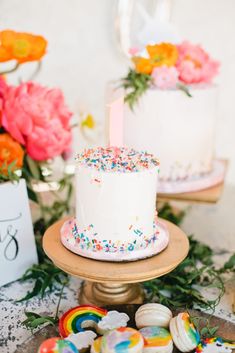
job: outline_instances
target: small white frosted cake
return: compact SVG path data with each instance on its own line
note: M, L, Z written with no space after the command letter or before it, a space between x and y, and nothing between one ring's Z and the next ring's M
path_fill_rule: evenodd
M164 249L168 243L168 234L166 228L157 222L155 207L156 201L157 182L160 162L151 155L144 152L137 152L133 149L112 147L100 148L90 149L77 156L76 181L76 218L65 223L61 231L61 239L63 244L72 251L80 255L101 260L118 261L138 259L154 255Z
M216 110L217 86L209 86L204 88L193 88L189 89L192 97L188 97L181 90L169 90L149 89L140 99L132 112L127 105L125 109L124 126L124 144L139 150L146 150L153 154L157 154L161 162L159 179L164 181L171 180L178 180L202 175L211 171L214 154L214 147L216 120Z

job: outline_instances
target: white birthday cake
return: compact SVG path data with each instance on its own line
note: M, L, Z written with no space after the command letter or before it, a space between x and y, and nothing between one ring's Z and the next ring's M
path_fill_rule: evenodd
M124 144L132 147L136 149L146 150L153 154L157 154L161 162L161 168L159 178L164 181L173 180L181 180L186 178L197 177L211 171L214 155L214 151L216 120L216 111L217 87L212 85L205 88L190 88L191 97L187 97L181 90L170 90L150 89L143 95L135 106L133 112L126 104L124 122Z
M95 149L90 149L77 156L76 179L76 218L71 219L64 224L61 230L61 241L66 248L80 255L98 260L117 261L127 261L139 259L155 255L164 249L168 243L168 233L166 227L158 222L155 209L159 163L152 155L145 152L138 152L132 149L112 147L105 148L99 147Z

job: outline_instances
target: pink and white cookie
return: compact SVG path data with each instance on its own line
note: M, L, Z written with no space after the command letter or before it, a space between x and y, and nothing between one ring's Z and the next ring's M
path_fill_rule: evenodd
M173 341L169 331L165 328L160 327L156 326L151 326L149 327L145 327L139 330L139 331L142 335L144 339L144 346L143 353L172 353L173 349Z
M173 316L171 311L166 306L156 303L151 303L149 304L145 304L140 307L137 311L135 315L135 319L137 328L147 327L152 326L169 327L169 323Z
M54 337L44 341L40 346L38 350L38 353L79 353L77 349L73 343L69 341L61 339L60 337Z
M175 345L182 352L189 352L196 348L198 344L200 341L200 336L198 332L193 324L190 320L190 317L188 313L184 312L179 314L175 317L171 319L170 324L170 332Z
M122 327L111 331L107 333L102 337L101 344L101 352L104 353L123 353L121 352L130 353L142 353L144 345L144 341L142 336L141 333L136 330L132 328L126 327Z

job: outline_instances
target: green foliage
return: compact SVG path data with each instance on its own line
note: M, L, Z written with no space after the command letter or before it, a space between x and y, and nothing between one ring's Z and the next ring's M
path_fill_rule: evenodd
M68 275L58 268L54 266L54 264L49 260L45 259L43 263L30 267L21 278L21 281L25 281L30 280L34 281L34 285L31 291L28 292L25 297L24 297L17 302L28 300L39 295L43 298L46 293L51 292L57 288L58 286L61 287L65 286L68 282Z
M7 164L5 161L2 165L1 167L0 165L0 184L9 181L14 182L18 182L20 178L15 172L15 167L16 161L14 161L8 165Z
M203 339L215 337L215 335L219 327L217 326L210 326L210 318L193 316L191 314L190 319L191 321L194 325L200 334L201 339Z
M197 308L210 309L213 311L218 304L225 291L223 276L223 274L235 272L235 254L231 256L229 260L220 268L216 269L213 262L213 250L208 246L196 240L193 236L189 236L190 248L188 256L175 270L161 277L144 283L144 287L147 292L147 300L150 301L154 300L165 305L174 307L175 308ZM166 203L161 208L158 213L159 216L172 222L178 225L180 224L185 214L183 212L176 214L170 205ZM202 295L199 290L200 287L212 287L217 289L217 296L215 299L209 300Z
M51 325L55 325L57 322L57 320L53 317L49 316L45 316L32 312L27 312L26 310L25 314L27 318L21 323L27 328L32 330L37 328L46 323Z
M126 77L122 79L122 85L127 93L125 97L125 102L127 102L132 111L134 106L137 102L138 102L139 98L143 95L150 86L152 80L150 75L141 73L138 73L134 70L130 69L127 76Z
M170 205L169 203L164 203L162 207L159 209L158 210L158 215L159 217L167 220L177 225L179 225L182 221L185 215L185 213L186 212L182 211L176 213Z
M147 297L148 301L155 300L162 304L176 308L196 308L209 309L213 311L218 304L225 291L224 282L222 275L226 273L233 272L235 271L235 267L233 260L235 255L232 255L228 261L221 268L217 269L214 267L212 258L213 252L208 246L197 241L190 235L190 251L188 256L176 269L162 277L144 283L144 286L147 291ZM201 287L212 287L217 289L217 297L214 299L207 299L201 294L199 288Z

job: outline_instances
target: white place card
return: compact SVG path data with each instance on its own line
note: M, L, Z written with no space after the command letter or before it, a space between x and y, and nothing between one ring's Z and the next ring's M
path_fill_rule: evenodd
M38 262L35 241L27 191L25 180L21 179L19 182L14 184L10 182L0 184L0 286L20 278L27 268Z

